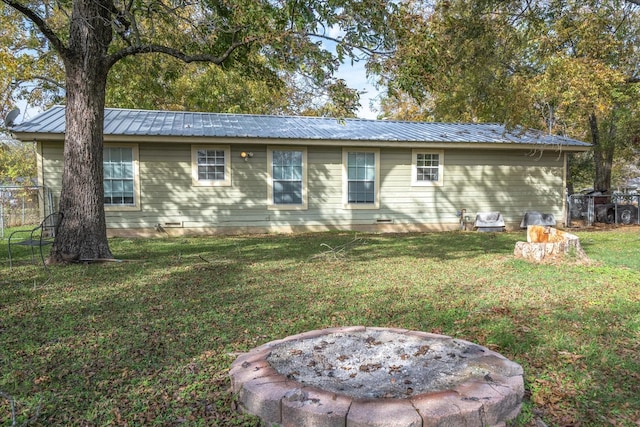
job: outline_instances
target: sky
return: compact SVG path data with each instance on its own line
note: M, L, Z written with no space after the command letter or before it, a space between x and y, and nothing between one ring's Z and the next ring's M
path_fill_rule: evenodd
M361 94L360 103L362 107L358 110L357 117L365 119L376 119L379 112L379 99L377 99L379 92L372 83L371 80L367 79L365 65L366 61L362 60L357 62L352 62L347 56L340 66L335 76L344 79L349 87L365 93ZM334 26L328 29L328 39L319 38L318 40L324 48L335 53L335 44L332 40L338 40L344 37L344 33L338 26Z
M367 93L361 94L360 102L361 107L358 111L357 116L364 119L376 119L379 112L379 101L378 99L379 91L375 88L370 79L367 79L364 60L351 65L350 63L343 63L340 67L336 77L344 79L349 87L360 92L364 91ZM373 106L369 105L373 103Z

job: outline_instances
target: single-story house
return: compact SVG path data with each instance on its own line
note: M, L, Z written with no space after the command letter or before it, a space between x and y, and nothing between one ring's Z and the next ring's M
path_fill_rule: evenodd
M459 230L461 213L473 221L477 212L500 211L508 228L517 228L526 210L553 214L561 222L566 209L565 181L568 153L589 150L589 143L530 130L508 129L498 124L407 122L396 121L112 109L106 109L104 128L104 174L105 208L109 235L131 235L303 231L329 230L398 231ZM65 126L64 106L56 106L11 129L18 139L37 142L39 183L60 194Z

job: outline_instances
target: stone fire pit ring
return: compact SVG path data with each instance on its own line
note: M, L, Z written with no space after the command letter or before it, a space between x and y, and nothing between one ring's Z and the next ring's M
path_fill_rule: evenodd
M403 329L354 326L311 331L267 343L239 356L233 363L229 372L233 392L237 394L238 410L259 416L267 426L415 427L464 425L469 427L504 426L519 414L524 393L523 371L520 365L489 349L470 342L441 335Z

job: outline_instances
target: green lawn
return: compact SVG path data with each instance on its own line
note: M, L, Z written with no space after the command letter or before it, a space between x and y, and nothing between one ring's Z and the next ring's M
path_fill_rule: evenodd
M573 259L540 266L512 258L515 241L524 239L524 233L456 233L381 235L338 233L136 240L111 239L112 252L124 262L53 267L50 280L41 266L28 265L27 251L21 251L18 268L8 269L5 241L0 242L0 409L0 425L85 426L126 425L257 426L256 419L235 413L227 371L237 354L269 341L308 330L347 325L386 326L441 333L482 344L521 364L525 371L526 402L516 425L534 426L536 416L551 426L637 426L640 421L640 227L577 233L591 261L586 264Z

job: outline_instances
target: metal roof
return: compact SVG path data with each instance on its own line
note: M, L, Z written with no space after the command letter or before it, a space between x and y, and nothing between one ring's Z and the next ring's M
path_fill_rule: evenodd
M418 122L312 117L278 116L169 111L159 111L106 108L105 112L104 135L138 136L255 138L260 139L394 142L479 143L505 144L548 145L571 147L590 147L586 142L533 130L514 129L510 130L499 124ZM17 134L63 134L65 130L65 106L55 106L30 120L13 126L11 131Z

